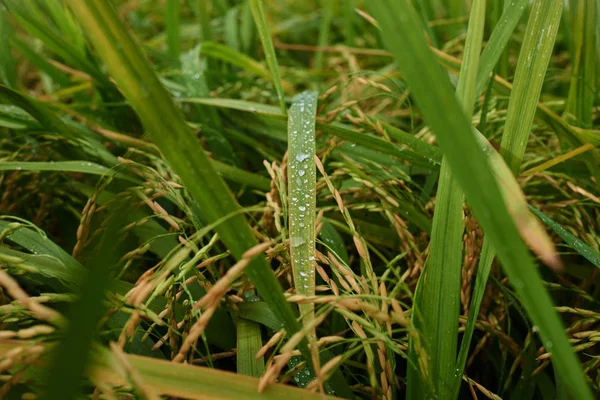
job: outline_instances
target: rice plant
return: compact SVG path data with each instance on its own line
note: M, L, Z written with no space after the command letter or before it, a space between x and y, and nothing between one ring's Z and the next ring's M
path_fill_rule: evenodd
M600 99L600 6L593 0L380 0L376 1L192 0L1 0L0 17L0 398L15 399L262 399L478 399L593 399L600 395L598 268L600 264Z

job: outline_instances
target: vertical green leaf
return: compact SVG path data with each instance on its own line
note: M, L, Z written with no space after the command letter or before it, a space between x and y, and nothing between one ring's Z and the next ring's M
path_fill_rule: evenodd
M307 296L315 295L315 270L314 266L315 238L316 188L315 143L315 123L317 103L317 92L304 92L295 97L288 113L288 167L289 223L292 266L296 293ZM314 304L301 304L299 307L305 323L309 323L314 313Z
M236 319L237 339L237 373L255 377L259 377L264 373L265 367L264 356L257 359L254 357L263 345L262 341L260 325L258 323L242 318Z
M269 26L265 12L262 0L249 0L251 9L263 48L268 66L271 71L273 81L279 100L280 107L283 114L285 114L286 110L283 86L280 76L278 64Z
M460 381L462 374L456 375L454 368L456 361L462 261L463 227L463 194L452 173L446 157L441 168L431 235L430 254L421 277L421 292L416 303L413 324L423 333L431 371L427 372L433 381L433 385L422 381L418 383L419 390L411 388L410 393L413 398L421 397L423 390L433 389L433 394L441 398L449 398L457 379ZM473 3L465 47L464 56L456 92L457 98L467 116L472 115L474 105L478 63L483 34L486 0L478 0ZM416 385L414 370L409 376L408 384ZM412 353L412 357L416 362L416 354Z
M0 82L11 88L15 88L17 83L16 78L17 78L16 61L12 53L12 47L10 44L11 37L13 36L13 30L7 19L7 12L1 4L0 7L0 46L2 47L2 51L0 51Z
M574 59L566 110L567 120L578 126L585 128L592 128L592 117L596 95L597 73L596 34L595 29L598 23L597 10L597 2L582 0L574 1L575 12L573 24Z
M533 4L518 62L508 108L505 126L501 144L501 152L514 174L518 173L528 140L547 68L549 63L560 22L564 0L535 0Z
M443 74L424 38L414 10L406 1L381 0L367 4L381 26L384 42L394 55L399 68L409 85L418 106L434 133L474 213L494 247L509 279L533 321L537 325L544 344L552 353L557 369L574 395L582 399L591 399L592 395L585 381L581 368L564 331L562 324L553 308L549 295L545 290L538 272L503 201L498 185L484 153L481 149L461 108L455 99L447 76Z
M336 0L325 0L321 1L322 9L321 20L319 29L318 44L319 48L324 47L328 45L330 31L333 14ZM315 55L315 59L314 64L315 69L321 69L323 66L323 52L320 48Z
M167 45L168 54L172 61L178 61L180 54L180 0L167 0L166 7L166 19Z

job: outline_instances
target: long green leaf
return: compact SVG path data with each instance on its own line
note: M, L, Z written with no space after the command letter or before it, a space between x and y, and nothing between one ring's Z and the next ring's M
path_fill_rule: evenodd
M530 210L536 215L570 246L594 265L600 269L600 252L594 249L581 240L576 237L544 213L532 206L530 206Z
M179 60L181 44L180 41L180 0L167 0L166 5L166 11L165 15L166 17L167 47L169 56L172 60L177 61Z
M481 56L477 79L477 86L476 95L481 94L487 85L491 73L502 55L511 36L526 8L530 0L512 0L505 4L504 11L500 17L498 23L495 27Z
M287 113L286 112L284 93L282 82L280 77L279 68L269 26L265 12L262 0L249 0L250 5L255 22L263 48L268 66L271 72L273 83L277 92L280 107L283 114Z
M251 229L244 217L237 212L239 207L225 183L217 174L201 146L188 127L181 112L175 105L142 53L140 47L124 28L110 2L83 2L76 0L67 1L87 33L121 90L139 115L142 122L175 172L179 175L189 191L200 207L202 218L206 221L212 223L227 215L236 214L215 228L222 240L237 259L241 258L245 251L254 246L257 242ZM263 257L256 257L247 268L246 272L254 286L284 324L289 335L298 331L300 326L290 306L285 300L281 286ZM307 345L304 343L304 350L308 356Z
M410 86L418 106L430 125L474 213L493 245L511 282L533 321L539 328L542 339L547 349L551 349L557 369L573 393L580 399L592 399L591 393L559 319L543 286L538 272L524 244L520 239L515 224L502 200L498 185L485 156L481 150L459 105L454 98L449 80L441 71L424 38L414 10L406 1L382 0L368 4L381 27L384 41L395 57L400 70ZM443 114L438 111L444 109Z
M450 398L454 387L461 379L462 374L456 374L454 368L456 361L458 330L458 317L460 305L460 291L462 263L463 207L463 194L451 171L446 158L443 159L441 168L430 244L431 250L422 277L421 293L415 307L413 322L416 328L422 331L432 371L427 372L433 381L432 385L412 378L419 375L409 374L409 395L413 398L420 397L425 389L433 388L433 394L441 398ZM479 54L482 45L486 0L478 0L473 3L465 47L463 62L456 91L456 96L466 116L471 116L473 111ZM417 361L417 354L412 354L412 360Z
M289 223L292 266L296 293L307 296L312 296L315 292L315 269L314 265L315 243L316 184L315 149L315 123L317 103L317 94L313 92L306 92L296 96L288 113L288 169ZM314 304L300 304L300 311L306 324L310 323L314 315Z
M257 392L258 379L210 368L194 366L187 364L175 364L171 362L147 357L126 354L125 359L139 377L143 387L164 396L197 400L214 399L244 399L277 400L281 399L296 400L336 399L332 396L324 396L320 394L282 384L273 384L262 393ZM114 366L123 365L107 350L101 350L94 359L92 367L88 373L98 381L118 386L130 386L131 382L128 375ZM4 356L15 348L30 345L26 342L12 341L0 341L0 355Z
M111 281L110 272L117 264L124 248L123 241L115 240L122 245L115 245L114 239L121 234L120 230L125 220L121 215L113 214L111 220L102 235L100 244L94 247L90 263L86 275L81 283L80 297L75 303L71 304L67 314L69 323L63 338L55 350L56 354L50 367L45 397L52 400L69 400L78 396L80 382L90 359L92 350L96 340L98 322L105 314L107 307L104 297Z
M597 11L597 2L580 0L574 3L576 10L574 17L573 26L574 35L573 39L575 43L573 47L575 49L573 70L572 72L566 111L568 120L572 120L574 125L586 128L591 128L595 98L597 98L596 87L598 78L597 73L597 65L598 57L597 53L595 28L598 23Z

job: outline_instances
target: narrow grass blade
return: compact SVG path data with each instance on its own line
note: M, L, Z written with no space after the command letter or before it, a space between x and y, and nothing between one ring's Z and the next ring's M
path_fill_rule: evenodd
M169 57L174 61L178 61L181 52L180 37L180 0L167 0L165 18L167 38L167 48Z
M536 0L533 4L518 62L508 108L501 146L501 152L514 174L518 173L528 140L547 68L549 63L561 18L564 0Z
M235 258L240 259L246 250L256 245L257 241L250 227L243 216L237 212L239 207L229 189L218 175L203 150L200 144L189 129L180 110L176 107L137 45L119 20L115 11L109 2L81 2L77 0L68 0L69 4L95 46L121 90L139 115L142 122L175 172L179 175L189 191L200 207L202 219L211 223L231 214L236 214L214 228ZM256 257L246 269L246 273L258 292L281 320L290 335L298 331L300 327L290 306L285 300L281 286L263 257ZM303 349L309 355L305 343Z
M427 374L433 380L432 384L424 382L423 375L417 381L415 373L408 375L408 385L413 385L409 393L415 398L420 397L429 390L434 390L431 395L449 399L454 386L462 379L461 374L457 376L454 367L456 362L462 262L463 232L463 194L451 171L447 159L443 159L441 168L431 235L430 252L423 274L419 301L415 303L414 326L424 335L430 369ZM472 116L475 94L475 88L480 49L482 45L486 0L478 0L473 3L465 47L464 57L456 93L457 98L467 116ZM417 355L411 351L413 365L418 365Z
M317 101L317 92L305 92L295 97L288 113L288 169L289 223L292 266L296 293L305 296L312 296L315 292L315 224L316 202L316 167L314 162L315 152L315 124ZM305 324L309 324L314 315L314 304L300 304L300 310Z
M102 318L106 311L105 292L108 288L111 280L111 269L116 266L121 255L119 249L123 247L123 241L113 240L119 237L121 227L124 220L121 215L113 214L113 218L107 225L99 245L94 247L92 260L81 286L80 299L71 305L68 314L69 325L62 340L56 349L56 354L50 369L45 397L54 400L69 400L78 396L79 385L91 356L91 352L95 345L98 321Z
M139 184L141 182L121 173L117 170L107 168L99 164L85 161L36 162L4 161L0 161L0 171L58 171L80 173L102 176L113 176L122 178Z
M530 176L540 172L544 171L568 160L578 155L586 152L593 149L595 147L592 143L588 143L566 153L556 157L541 164L528 170L525 171L520 175L525 176Z
M237 355L236 359L237 365L237 373L258 378L264 373L265 367L264 356L257 359L254 357L263 345L262 341L260 324L243 318L236 319L237 341Z
M497 252L504 269L533 321L539 328L542 339L546 347L551 349L557 369L574 394L580 399L591 399L592 395L586 383L580 366L575 356L548 294L543 287L540 276L524 244L520 239L515 225L502 199L498 185L484 153L479 146L459 105L454 98L450 83L437 64L423 37L414 11L405 0L399 1L384 0L369 3L370 8L380 24L384 41L395 57L401 72L409 84L417 104L436 135L439 143L474 213ZM438 112L443 108L445 113Z
M263 48L268 66L271 72L273 82L279 99L279 103L282 113L286 114L286 109L283 86L280 76L278 64L269 26L265 12L262 0L249 0L250 5L255 22Z
M221 44L213 42L203 42L200 48L201 54L230 63L238 67L262 77L269 79L273 79L270 71L257 61L246 55Z
M600 253L573 235L545 214L533 206L530 206L530 210L555 232L559 236L572 248L598 268L600 268Z
M141 381L145 388L168 397L184 398L195 400L203 400L208 398L229 399L238 399L277 400L281 399L296 400L303 400L336 399L336 397L323 395L283 384L274 384L262 393L257 392L258 379L220 370L183 364L176 364L169 361L140 356L126 354L125 358ZM128 375L117 370L114 365L122 365L109 350L101 350L94 359L90 369L89 374L99 381L118 386L132 386ZM9 352L20 346L27 346L28 342L10 341L0 341L0 355L4 356Z
M0 100L16 106L26 111L42 125L47 129L60 134L69 139L76 141L83 141L82 150L76 149L76 152L80 155L88 155L93 157L97 157L107 165L112 166L117 164L117 158L105 148L98 138L93 136L93 132L84 136L80 134L86 131L78 131L72 128L50 110L42 103L36 100L4 86L0 85Z
M330 29L334 11L334 8L336 4L336 0L321 0L321 9L322 9L320 26L319 27L318 46L320 49L315 53L314 68L317 69L323 69L323 58L324 54L322 50L323 47L327 46L329 41Z
M105 87L114 88L114 86L107 78L82 52L83 47L78 48L72 45L69 41L68 36L64 36L49 26L47 20L43 20L37 5L33 2L22 2L15 0L9 0L8 4L13 16L18 22L20 27L41 40L46 46L70 64L94 78L98 83Z
M12 26L8 23L8 13L3 6L0 6L0 45L3 49L0 53L0 83L1 83L11 88L16 88L17 80L17 63L11 51L11 46L10 41L14 34Z
M350 47L354 46L356 31L355 26L356 20L355 16L356 0L345 0L341 2L344 21L344 30L345 44Z
M597 63L598 59L596 43L596 34L595 29L598 22L597 11L597 2L592 1L578 0L573 5L576 9L573 18L574 62L566 108L565 112L568 120L577 126L588 128L592 126L594 103L596 98L597 70Z
M200 26L200 30L202 34L202 41L209 41L213 40L213 37L209 9L207 4L209 0L195 0L195 8L198 18Z
M528 0L507 0L504 11L495 27L481 56L478 73L476 95L481 94L485 89L489 80L491 73L501 57L512 34L530 1Z

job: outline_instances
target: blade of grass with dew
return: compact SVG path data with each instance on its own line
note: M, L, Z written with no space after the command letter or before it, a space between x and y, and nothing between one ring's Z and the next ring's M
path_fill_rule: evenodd
M322 48L327 46L329 42L329 38L330 34L331 24L336 4L336 0L323 0L320 2L322 11L321 14L321 19L319 28L318 43L319 50L315 53L314 66L315 69L323 69L323 58L324 54Z
M240 259L245 251L255 246L257 241L244 216L238 213L239 206L223 180L218 176L199 142L189 129L180 110L174 104L134 40L124 28L110 2L81 2L77 0L69 0L68 3L120 88L133 107L172 168L179 175L200 208L203 219L211 223L231 214L230 218L215 227L221 238L236 259ZM284 298L282 288L264 257L257 257L250 263L245 272L257 290L281 320L290 336L300 330L300 326L290 306ZM307 342L303 341L300 348L310 364L310 359Z
M237 352L236 357L237 373L248 376L259 377L264 373L265 366L264 355L258 358L254 357L263 345L262 341L260 324L244 318L239 318L236 320L237 342Z
M122 173L115 169L110 169L95 163L84 161L33 162L19 161L0 161L0 171L56 171L80 173L102 176L109 176L121 178L137 184L142 182Z
M586 128L592 128L594 104L596 96L597 71L596 36L595 28L597 23L597 2L581 0L574 3L575 11L573 23L574 57L574 61L565 113L567 121L571 121L574 125Z
M263 48L268 66L271 72L273 82L278 96L281 112L285 115L287 110L286 109L283 87L279 71L279 68L269 26L265 12L263 2L262 0L249 0L250 5L254 19Z
M317 104L317 92L304 92L294 98L288 114L288 172L289 222L292 268L296 293L305 296L313 296L315 292L315 224L316 202L316 167L314 162L315 152L315 123ZM298 305L305 324L309 324L314 317L314 303Z
M560 225L554 221L544 213L538 209L530 205L530 210L543 222L548 226L572 248L598 268L600 268L600 253L573 235Z
M180 0L167 0L166 5L165 21L167 36L167 52L172 61L178 62L181 51L180 34Z
M67 138L82 143L81 149L75 149L75 153L82 153L96 157L103 161L107 165L112 166L117 164L117 158L105 148L99 139L90 134L82 138L78 131L73 129L46 107L46 105L34 99L1 85L0 86L0 99L25 110L42 125L47 129L63 135Z
M428 390L434 391L431 395L448 399L457 380L462 376L456 377L454 367L456 361L458 334L458 320L460 305L460 287L462 278L463 218L463 194L454 177L445 157L441 167L430 242L430 254L421 277L422 282L420 300L414 304L413 325L423 334L425 341L424 347L428 353L428 364L432 370L426 374L431 377L433 384L427 384L421 374L412 367L408 376L409 398L421 397ZM465 47L464 56L456 92L456 97L467 117L472 116L474 106L476 77L484 29L486 0L473 1ZM412 351L413 365L418 365L417 354Z
M546 348L551 348L557 369L574 395L582 399L592 399L592 395L568 340L561 322L553 308L551 300L544 288L540 277L508 211L503 203L501 194L485 155L481 150L460 107L454 98L449 80L442 72L426 43L414 11L405 0L399 1L384 0L367 4L381 26L384 41L395 56L397 64L410 87L417 104L436 135L439 143L474 213L497 252L504 269L533 321L537 325ZM403 38L402 42L398 41L399 36Z

